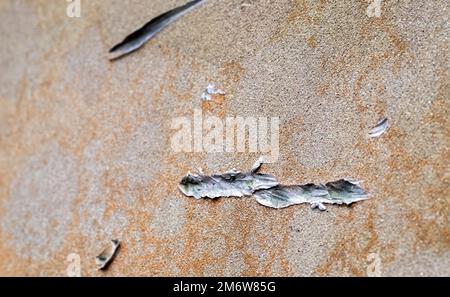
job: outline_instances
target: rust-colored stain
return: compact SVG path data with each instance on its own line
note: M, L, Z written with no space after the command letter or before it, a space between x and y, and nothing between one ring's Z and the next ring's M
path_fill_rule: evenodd
M211 96L211 100L206 101L202 101L202 110L218 116L223 119L225 116L225 106L224 106L226 95L219 94L215 94Z
M315 36L313 34L312 36L308 38L307 43L310 48L316 48L317 46L317 41Z
M306 26L316 25L320 24L320 22L323 16L323 12L327 1L325 0L316 1L298 0L290 0L289 3L290 7L286 19L282 21L280 26L276 33L270 39L275 42L280 41L289 31L293 27L301 25L308 25Z
M131 28L154 12L167 10L166 1L137 1L131 6L124 2L113 6L100 1L83 2L81 19L72 19L65 16L65 1L50 4L46 1L5 1L0 4L0 30L4 47L0 52L2 68L0 98L0 275L67 275L68 255L75 253L80 257L81 275L226 276L367 275L370 253L381 257L381 275L449 275L450 232L449 227L449 102L448 41L441 35L446 19L440 4L434 2L425 9L411 9L412 3L385 3L381 18L369 18L365 13L367 1L264 1L254 3L262 14L281 16L275 23L260 29L267 38L235 35L256 22L250 8L237 15L232 0L222 6L230 11L214 10L214 2L192 13L127 58L111 63L105 58L109 47ZM345 177L357 177L370 192L371 199L349 207L332 206L325 212L316 212L303 205L281 210L268 209L256 203L253 198L208 200L197 200L183 196L177 189L180 177L199 166L205 171L248 168L254 160L254 154L175 153L171 148L172 119L178 117L192 118L194 109L201 108L205 114L224 118L242 110L254 115L268 106L280 112L269 116L280 116L280 157L277 163L263 165L283 183L320 182ZM96 271L94 259L104 244L115 237L121 240L121 250L106 272ZM368 129L383 117L388 117L392 126L378 139L367 139ZM209 82L215 82L227 95L214 95L211 101L201 102L201 93ZM286 48L292 56L260 59L268 50ZM243 27L231 32L225 19L238 17L243 21L232 24ZM286 60L293 63L292 68L305 70L286 75L283 66ZM221 44L208 37L204 28L214 28ZM429 27L415 26L411 19L429 19ZM248 97L239 95L245 87L256 92ZM197 22L207 9L209 14ZM311 153L322 160L312 160ZM17 30L10 32L11 22ZM270 96L277 90L280 97ZM222 20L228 26L217 26Z

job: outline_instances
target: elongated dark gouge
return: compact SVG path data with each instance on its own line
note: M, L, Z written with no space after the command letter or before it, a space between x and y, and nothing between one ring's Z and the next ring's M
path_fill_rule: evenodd
M170 24L185 14L207 0L194 0L189 2L182 6L173 9L153 19L147 23L141 28L129 35L120 43L114 46L109 52L109 59L112 61L122 57L135 51L141 47L163 29Z

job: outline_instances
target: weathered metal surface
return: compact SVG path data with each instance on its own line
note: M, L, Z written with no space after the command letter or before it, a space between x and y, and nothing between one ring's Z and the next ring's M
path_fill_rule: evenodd
M108 48L148 20L186 1L81 1L81 18L71 18L66 15L66 0L2 0L0 10L0 275L67 275L68 255L79 255L82 275L372 275L374 258L378 260L381 275L450 275L449 188L449 80L449 41L448 1L382 1L381 15L367 14L368 1L244 1L239 0L209 1L170 26L135 53L112 63L107 58ZM221 118L231 115L280 116L280 158L266 168L283 184L328 181L350 176L362 180L372 199L348 207L328 206L329 212L312 211L305 205L280 210L269 209L250 199L195 200L182 195L177 188L181 175L200 165L208 172L223 172L230 168L248 168L259 155L243 153L174 153L170 148L171 118L188 115L196 108ZM92 261L110 238L121 238L121 250L107 271L98 271ZM380 118L386 117L393 124L382 137L368 140L367 133ZM203 103L198 97L211 80L227 92Z

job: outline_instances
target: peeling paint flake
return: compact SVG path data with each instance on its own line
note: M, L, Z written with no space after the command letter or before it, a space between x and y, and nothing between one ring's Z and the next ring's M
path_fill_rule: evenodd
M313 209L317 208L322 211L325 211L326 209L325 205L321 203L312 203L311 205L311 209Z
M279 209L288 207L292 205L306 203L319 203L323 201L327 197L328 193L324 187L311 184L301 186L278 186L271 189L266 190L255 193L256 198L257 202L265 206L274 208Z
M352 182L345 180L341 180L328 183L325 186L312 184L287 186L280 185L270 189L255 192L257 202L265 206L278 209L287 207L298 204L309 203L313 209L318 208L321 210L326 210L325 204L349 205L355 202L368 199L368 195L356 182Z
M336 181L327 183L326 186L331 200L338 202L338 204L344 203L344 204L348 205L354 202L358 202L359 201L368 199L367 193L360 187L360 183L356 181L350 181L343 179Z
M234 169L221 175L214 174L210 176L204 175L200 170L198 174L188 173L180 182L179 188L183 194L197 199L204 198L216 199L222 197L241 197L254 195L257 202L264 206L279 209L288 207L293 205L306 203L310 204L312 209L326 210L325 204L349 205L356 202L369 199L367 194L358 181L352 181L343 179L336 181L318 185L310 183L303 185L279 185L275 177L271 175L257 173L263 163L263 159L259 159L248 172L244 173L234 170Z
M97 256L95 260L97 269L100 270L105 270L114 258L117 252L120 245L120 244L119 240L115 239L117 240L111 240L110 245L109 247L108 247Z
M383 118L385 119L380 120L375 127L373 127L369 133L369 137L371 138L375 138L380 136L386 132L389 127L389 122L387 118Z
M221 197L236 197L251 196L255 191L263 189L268 189L278 185L276 178L272 175L257 173L263 163L262 159L259 159L249 171L243 173L234 169L221 175L215 174L216 175L207 176L200 172L197 174L188 173L180 182L179 188L183 194L197 199L206 198L215 199Z
M211 83L210 83L202 94L201 99L204 101L209 101L212 99L212 95L225 95L226 93L225 91L216 88L215 84Z
M193 0L180 7L175 8L152 19L141 28L129 35L120 43L114 46L109 52L109 60L115 60L119 58L135 51L144 45L148 41L153 38L156 34L176 20L207 0Z

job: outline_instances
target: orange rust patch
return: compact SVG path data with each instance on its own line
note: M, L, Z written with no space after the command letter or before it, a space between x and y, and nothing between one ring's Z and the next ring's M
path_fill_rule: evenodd
M291 0L291 7L288 13L287 17L284 22L282 22L277 31L270 39L273 42L278 42L282 40L287 34L289 30L296 27L298 22L308 25L315 25L319 24L322 17L322 13L325 7L326 0L321 0L314 3L316 5L309 7L306 0Z
M388 254L386 247L381 247L378 238L374 221L374 214L373 207L370 207L366 214L367 218L363 226L353 226L351 230L347 230L344 236L336 243L335 247L328 256L327 260L316 268L316 272L320 275L329 275L336 271L343 272L355 276L365 276L367 267L363 264L367 262L367 257L370 253L382 250L383 254ZM354 210L350 209L351 218L352 218ZM347 221L349 218L345 218Z
M209 101L202 101L202 110L209 113L217 115L220 118L225 118L225 108L224 104L226 95L216 94L215 95L211 95L212 99Z
M236 84L241 80L241 76L245 73L245 68L243 68L241 64L235 61L231 61L231 62L226 63L222 66L220 70L220 74L224 76L226 79L226 87L228 88L232 87L236 87Z
M320 97L325 95L330 86L328 85L330 84L323 84L319 86L318 86L315 92L316 97L317 96L321 96Z
M316 48L317 46L317 41L315 36L313 34L309 39L308 37L307 44L310 48Z

